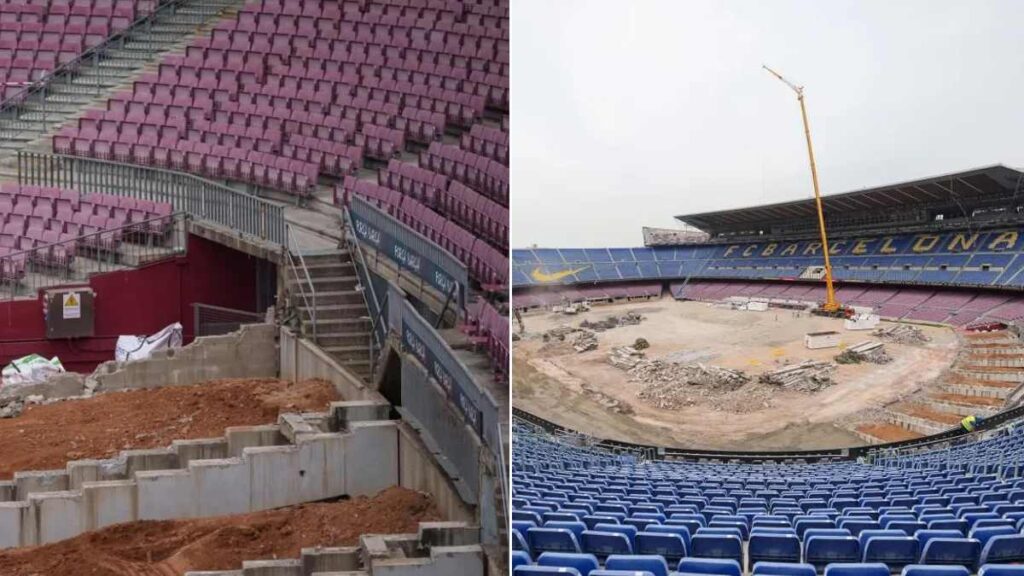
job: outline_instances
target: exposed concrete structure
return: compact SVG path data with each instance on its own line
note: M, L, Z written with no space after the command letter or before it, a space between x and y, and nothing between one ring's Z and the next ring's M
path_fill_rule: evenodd
M370 495L400 483L398 454L402 451L398 423L386 419L390 406L382 401L333 402L328 413L282 415L277 426L253 426L229 428L224 437L205 440L177 441L165 449L124 451L116 459L69 461L65 470L17 472L12 481L0 482L0 547L29 546L54 542L113 524L130 521L204 517L245 513L342 496Z
M241 570L187 572L186 576L483 576L485 560L478 529L459 522L421 523L418 534L396 535L363 535L359 547L315 548L302 549L301 558L245 561Z
M276 349L277 328L271 324L243 326L239 331L227 335L200 337L189 345L178 349L156 350L148 360L125 363L110 361L99 366L93 374L86 379L86 385L98 392L132 389L146 389L167 386L189 385L220 378L272 378L278 375L278 357Z

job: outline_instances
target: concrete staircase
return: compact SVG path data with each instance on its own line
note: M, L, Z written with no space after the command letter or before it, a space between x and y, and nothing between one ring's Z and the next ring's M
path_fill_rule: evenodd
M309 275L308 281L302 271L289 271L287 281L290 303L298 312L302 322L301 335L314 341L340 364L367 381L371 374L370 345L370 332L371 322L351 253L346 250L332 250L301 255ZM316 321L314 321L312 294L315 294Z
M869 440L881 442L914 438L942 432L958 425L962 418L969 415L989 416L1002 410L1009 395L1024 382L1024 343L1014 334L1006 330L980 333L963 333L962 338L963 347L951 371L939 385L886 408L884 422L858 427L857 432Z
M18 109L17 116L6 114L0 118L0 181L17 178L15 159L17 150L52 152L52 136L64 125L75 122L90 108L102 108L109 97L119 90L131 87L133 82L145 72L155 72L162 57L169 52L181 51L195 39L208 33L222 18L234 17L243 0L187 0L176 8L164 11L151 24L127 32L127 39L121 47L112 47L99 57L83 64L78 74L73 77L62 77L49 84L46 97L33 96Z

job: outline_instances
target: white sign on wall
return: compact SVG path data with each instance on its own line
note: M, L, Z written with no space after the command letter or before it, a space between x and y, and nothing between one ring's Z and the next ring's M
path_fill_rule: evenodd
M81 319L81 298L79 293L75 292L71 292L63 294L63 319Z

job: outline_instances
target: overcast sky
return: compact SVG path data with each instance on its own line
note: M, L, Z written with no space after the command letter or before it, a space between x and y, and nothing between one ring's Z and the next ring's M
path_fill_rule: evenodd
M511 91L512 246L641 246L641 226L676 227L675 215L812 197L812 188L797 100L791 90L760 68L764 62L804 87L823 193L837 193L999 163L1024 169L1024 1L620 0L514 0L511 4Z

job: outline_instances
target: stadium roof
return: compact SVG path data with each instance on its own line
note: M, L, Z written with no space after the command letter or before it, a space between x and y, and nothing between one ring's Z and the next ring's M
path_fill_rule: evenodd
M1024 173L1001 165L987 167L863 190L823 196L823 209L829 219L845 213L857 213L898 208L903 209L928 206L956 205L964 209L998 199L1011 198L1024 193ZM816 217L814 198L800 200L743 208L677 216L679 220L714 235L720 232L759 228L771 223Z

